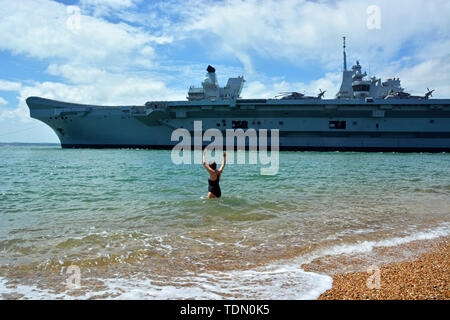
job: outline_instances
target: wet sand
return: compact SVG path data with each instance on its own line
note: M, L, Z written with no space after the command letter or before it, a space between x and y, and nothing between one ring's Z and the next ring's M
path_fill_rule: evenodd
M306 269L325 272L333 275L333 287L320 296L320 300L407 300L450 300L450 253L449 249L450 237L446 237L430 241L418 241L392 248L375 248L379 253L387 256L408 250L418 249L419 254L412 256L406 261L382 264L362 272L340 272L333 274L333 272L326 272L327 267L320 261L313 261ZM341 259L340 263L346 263L345 259Z

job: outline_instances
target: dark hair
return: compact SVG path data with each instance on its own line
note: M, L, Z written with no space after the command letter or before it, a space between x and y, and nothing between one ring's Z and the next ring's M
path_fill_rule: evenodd
M216 170L217 165L216 162L212 161L209 163L209 166L214 170Z

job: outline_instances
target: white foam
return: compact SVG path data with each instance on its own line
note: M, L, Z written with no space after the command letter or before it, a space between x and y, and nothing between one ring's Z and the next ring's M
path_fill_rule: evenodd
M425 231L419 232L408 236L402 237L397 237L389 239L376 241L363 241L353 244L346 244L340 245L317 252L315 258L317 257L329 255L350 254L367 253L371 251L376 247L389 247L396 246L419 240L429 240L444 236L448 236L450 233L450 223L445 223L440 226L436 228Z
M332 287L332 278L327 275L304 271L299 267L303 264L310 262L314 259L328 255L368 253L376 247L388 247L407 243L418 240L427 240L450 235L449 223L445 223L439 227L407 236L377 241L364 241L353 244L338 245L315 252L307 257L301 257L291 260L280 261L269 265L248 270L236 270L224 272L216 271L206 272L199 274L186 274L185 276L172 278L169 283L165 281L116 278L112 279L96 279L103 281L107 289L102 291L88 292L82 296L74 296L69 292L57 294L47 290L43 290L34 286L20 285L13 287L8 287L5 279L0 278L0 295L5 298L9 295L22 297L26 299L78 299L101 298L126 299L273 299L316 299L321 294Z
M237 270L226 272L211 272L174 278L169 285L161 285L148 280L106 279L103 283L109 288L103 292L112 295L116 299L195 299L199 300L210 299L315 299L332 286L332 277L303 271L298 264L291 265L272 265L267 267L250 270Z
M195 299L199 300L212 299L315 299L323 292L332 287L332 277L304 271L297 264L292 265L276 265L250 270L237 270L226 272L211 272L199 274L187 274L186 276L173 278L169 284L158 283L148 279L144 280L132 279L97 279L103 281L108 289L74 296L68 291L58 294L45 290L40 289L35 286L19 285L13 288L7 287L5 279L0 279L0 296L6 298L10 296L25 299L89 299L93 298L120 299Z
M61 299L65 296L62 294L55 294L48 290L42 290L35 286L17 284L12 287L7 285L7 280L0 277L0 298L4 299L9 297L23 299L48 299L50 300Z

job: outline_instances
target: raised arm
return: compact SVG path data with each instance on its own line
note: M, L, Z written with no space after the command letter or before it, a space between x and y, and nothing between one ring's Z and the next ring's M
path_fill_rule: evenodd
M219 171L221 174L224 169L226 162L226 151L224 151L223 154L223 161L221 166L219 170Z
M205 147L203 154L203 164L206 170L210 173L216 174L215 173L215 171L207 164L206 159L206 153L207 149Z

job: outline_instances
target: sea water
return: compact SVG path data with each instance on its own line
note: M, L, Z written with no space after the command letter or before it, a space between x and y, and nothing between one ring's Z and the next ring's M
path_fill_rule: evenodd
M211 299L314 299L331 287L331 277L326 273L306 272L301 266L318 258L369 253L376 247L391 246L416 240L447 236L450 230L450 155L421 153L280 152L278 174L271 176L261 175L260 166L252 164L235 164L226 166L221 179L222 199L207 200L208 174L201 164L173 165L170 151L125 149L62 149L58 146L0 146L0 298L26 298Z

